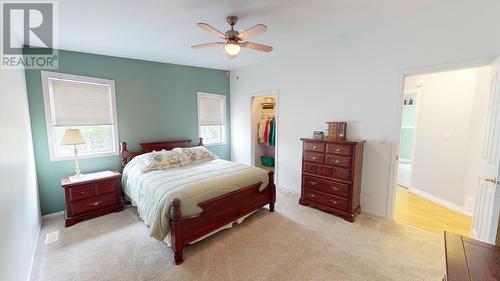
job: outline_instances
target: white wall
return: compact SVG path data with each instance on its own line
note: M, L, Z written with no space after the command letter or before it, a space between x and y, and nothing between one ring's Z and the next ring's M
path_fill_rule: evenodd
M405 90L416 89L418 84L422 84L417 100L419 111L417 118L416 140L413 164L412 188L426 195L430 195L456 210L463 210L464 203L466 174L475 171L478 177L479 161L472 164L471 157L480 160L481 154L480 150L486 112L479 109L487 105L488 94L484 101L484 91L479 91L477 96L481 99L476 101L476 89L487 88L490 84L488 80L479 81L482 85L478 85L479 70L485 70L487 74L491 68L487 66L480 68L474 68L420 75L406 77ZM470 173L468 177L474 177Z
M380 216L388 216L388 193L392 177L390 168L396 151L394 144L399 132L400 97L402 88L402 75L406 70L485 57L492 58L500 53L500 1L486 0L479 1L463 0L459 1L435 1L429 9L401 16L398 24L388 25L378 30L367 29L366 33L350 34L340 37L328 36L335 26L317 26L323 29L322 35L306 49L296 51L262 62L232 71L231 76L232 160L250 164L250 108L248 102L250 94L275 89L280 91L278 154L278 187L300 192L301 153L300 138L311 136L314 129L323 128L326 121L341 120L348 121L348 137L366 139L361 198L362 210Z
M24 70L0 70L0 147L2 147L2 154L0 158L0 205L2 209L0 217L0 280L26 280L29 276L41 222L32 140L24 73Z

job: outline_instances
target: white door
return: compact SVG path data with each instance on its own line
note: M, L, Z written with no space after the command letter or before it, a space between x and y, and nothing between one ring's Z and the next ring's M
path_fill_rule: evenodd
M500 153L500 57L494 61L492 66L491 89L488 108L487 119L483 148L479 184L476 196L476 204L473 216L472 234L473 238L489 243L494 244L496 239L500 207L499 171Z

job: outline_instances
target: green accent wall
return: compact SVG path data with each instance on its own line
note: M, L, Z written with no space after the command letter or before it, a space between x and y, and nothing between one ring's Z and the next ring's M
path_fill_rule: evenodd
M49 71L115 80L118 122L119 140L128 142L128 150L139 150L139 142L181 139L198 139L197 117L197 91L227 95L227 136L229 136L229 108L229 79L227 71L163 63L59 50L59 62L58 69ZM49 155L40 70L25 70L26 80L40 198L42 215L65 210L64 193L60 185L60 178L74 174L74 161L50 161ZM80 159L81 173L86 173L120 168L120 156ZM221 158L230 160L230 144L229 139L227 144L206 147ZM25 48L25 54L30 51Z

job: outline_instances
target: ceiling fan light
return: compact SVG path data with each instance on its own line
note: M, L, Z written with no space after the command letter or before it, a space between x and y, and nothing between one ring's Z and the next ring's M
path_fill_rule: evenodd
M229 43L225 45L224 48L227 54L231 56L235 56L240 52L241 48L239 45L231 43Z

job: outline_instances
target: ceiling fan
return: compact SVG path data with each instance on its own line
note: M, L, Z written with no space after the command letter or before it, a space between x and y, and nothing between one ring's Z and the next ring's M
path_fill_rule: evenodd
M220 39L225 40L225 42L216 42L196 45L192 45L192 48L203 48L223 45L226 52L230 58L235 58L239 54L241 47L248 48L260 51L269 52L273 50L273 47L261 44L246 41L255 36L267 31L267 26L262 24L258 24L240 33L233 29L238 20L238 16L228 16L226 19L227 22L232 28L224 33L205 23L198 23L197 26L216 36Z

